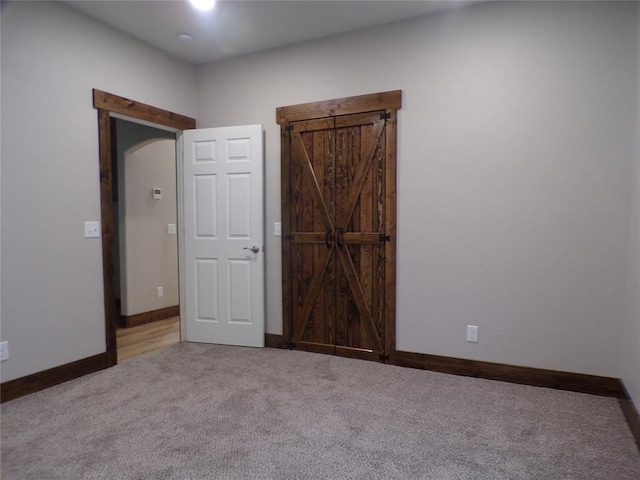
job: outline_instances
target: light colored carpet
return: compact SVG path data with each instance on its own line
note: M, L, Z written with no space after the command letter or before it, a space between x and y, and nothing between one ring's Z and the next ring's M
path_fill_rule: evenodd
M448 375L310 353L272 349L255 349L184 343L122 362L117 366L2 405L2 476L3 480L108 479L475 479L640 479L640 454L615 399Z

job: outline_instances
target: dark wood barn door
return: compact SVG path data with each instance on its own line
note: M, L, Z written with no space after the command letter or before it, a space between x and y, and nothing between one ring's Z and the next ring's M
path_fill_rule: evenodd
M400 91L376 94L278 109L278 119L282 126L283 262L284 338L294 348L384 361L395 348L395 114L400 105ZM326 113L325 105L332 105L331 111Z

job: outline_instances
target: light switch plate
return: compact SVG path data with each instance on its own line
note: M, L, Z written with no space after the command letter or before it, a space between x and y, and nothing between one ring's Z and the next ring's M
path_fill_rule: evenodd
M100 238L101 234L100 229L100 222L85 222L84 225L84 230L85 238Z
M279 222L275 222L274 225L274 236L279 237L280 237L282 233L281 228L281 223Z
M9 359L9 348L8 341L4 341L0 343L0 361L4 361Z

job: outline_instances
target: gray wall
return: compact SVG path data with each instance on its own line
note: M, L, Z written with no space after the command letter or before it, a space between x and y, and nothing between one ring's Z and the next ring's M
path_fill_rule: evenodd
M627 275L628 281L626 303L627 308L624 326L622 330L622 348L621 377L635 402L636 406L640 406L640 157L636 162L636 169L633 177L635 184L633 196L633 210L629 241L629 257Z
M622 331L622 349L621 376L630 394L634 400L636 407L640 408L640 132L640 88L636 90L637 101L635 131L636 145L635 168L631 178L633 185L631 199L631 205L632 209L630 218L628 267L627 271L626 312L624 327ZM636 65L636 80L640 85L640 47L637 48L638 59ZM637 17L637 24L640 25L640 10ZM640 35L639 33L637 45L640 45Z
M199 126L262 123L266 128L267 331L281 333L280 241L272 235L273 222L280 220L280 145L274 110L279 106L401 88L404 103L399 115L398 188L397 347L402 350L618 377L628 238L630 175L635 152L637 5L632 3L603 4L579 2L502 2L475 6L389 26L209 65L198 68ZM478 324L480 341L474 345L465 341L465 324Z
M42 2L13 2L3 9L1 17L2 175L2 266L2 340L9 340L11 359L2 363L2 382L105 352L101 243L99 239L84 240L83 222L100 220L97 112L92 106L92 88L97 88L190 116L196 114L195 69L98 23L58 3Z

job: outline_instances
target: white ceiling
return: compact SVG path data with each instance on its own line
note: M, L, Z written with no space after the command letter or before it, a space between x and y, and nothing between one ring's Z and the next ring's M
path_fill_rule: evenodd
M472 2L460 0L435 1L427 0L323 0L219 0L211 12L201 12L194 9L187 0L91 0L62 2L71 7L192 64L200 64L240 55L375 26L424 15L448 8L455 8ZM182 40L178 38L178 33L189 33L194 40Z

